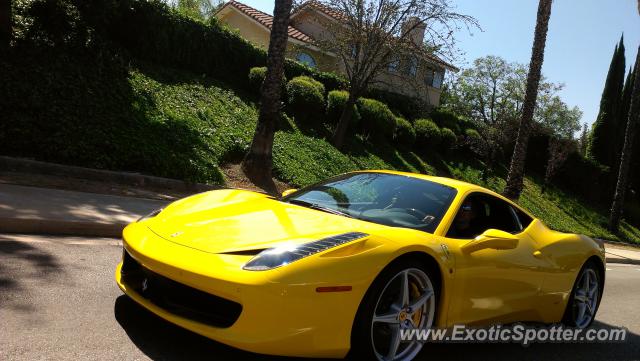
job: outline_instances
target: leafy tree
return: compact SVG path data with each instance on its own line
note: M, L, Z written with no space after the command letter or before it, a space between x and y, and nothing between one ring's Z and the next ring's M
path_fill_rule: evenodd
M625 132L617 130L624 127L621 112L621 102L624 79L625 67L624 45L622 37L620 43L616 45L605 83L605 86L602 94L598 116L594 125L587 153L589 157L604 165L608 166L614 169L618 163L618 154L619 148L612 146L618 142L623 143L623 139L617 138Z
M572 139L563 138L551 135L549 139L549 145L548 149L549 157L547 163L543 184L540 191L544 193L544 192L559 169L566 160L568 156L576 144L570 140Z
M250 148L243 161L242 167L246 175L255 183L264 186L270 192L276 192L272 179L272 167L273 161L272 154L273 142L278 119L280 115L280 102L283 83L285 53L288 39L288 27L292 4L292 0L275 0L273 23L270 36L267 60L267 72L261 90L261 101L257 126Z
M588 123L583 123L582 131L579 138L578 143L579 148L578 149L581 155L584 156L586 155L587 148L589 137L589 128L587 124Z
M12 36L12 4L11 0L0 0L0 48L4 47L8 47L10 41Z
M631 100L630 109L627 118L626 130L624 140L619 168L617 181L611 209L609 224L609 229L614 232L618 230L627 187L628 179L629 167L631 160L634 140L637 130L638 123L640 116L640 81L634 81L631 96ZM639 46L634 68L634 77L637 78L640 67L640 48Z
M476 124L481 137L468 139L469 147L479 155L485 164L483 175L484 180L493 172L495 164L503 157L505 147L516 137L515 125L522 112L525 94L527 69L525 65L509 62L497 56L486 56L475 60L472 67L462 71L459 76L448 83L443 98L443 106L464 117L469 119ZM558 92L563 88L563 84L557 84L547 81L541 76L533 119L546 132L562 139L573 139L573 133L579 130L579 123L582 113L577 107L571 108L558 97Z
M540 0L539 4L531 58L523 107L518 134L505 187L504 195L512 199L518 199L523 187L523 181L526 153L528 142L530 127L534 114L539 85L541 77L541 71L544 55L549 20L551 12L552 0Z
M222 0L169 0L168 3L182 14L196 20L203 21L208 20L217 10L221 6L223 2Z
M496 125L515 118L520 113L524 96L524 89L526 77L526 68L522 65L508 62L502 58L495 56L487 56L474 60L473 67L463 70L459 76L452 82L447 84L447 88L443 96L443 106L450 108L457 114L463 115L475 121L484 123L488 125Z
M316 44L324 50L337 55L343 65L349 85L349 96L345 108L335 129L332 141L336 147L341 148L354 111L356 100L373 84L380 81L379 74L401 58L411 59L424 58L436 53L448 56L454 55L454 32L461 26L477 26L476 20L469 16L457 13L448 0L324 0L323 5L337 12L340 19L326 22L327 39ZM425 35L423 39L415 35L419 29L424 29Z

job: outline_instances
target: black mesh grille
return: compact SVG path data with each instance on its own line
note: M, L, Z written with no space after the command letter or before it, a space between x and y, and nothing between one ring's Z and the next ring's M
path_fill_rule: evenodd
M159 307L173 314L213 326L223 328L230 327L238 319L243 307L238 303L201 291L177 282L153 272L144 267L124 250L123 259L123 265L121 270L122 282L130 288Z

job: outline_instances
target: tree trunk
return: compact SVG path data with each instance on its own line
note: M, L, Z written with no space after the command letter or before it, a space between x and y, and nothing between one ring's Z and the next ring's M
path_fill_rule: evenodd
M272 151L274 136L280 114L281 93L284 68L284 60L288 37L288 27L292 4L292 0L275 0L274 17L270 38L267 61L267 72L261 90L261 102L257 127L250 148L243 161L242 168L249 179L271 193L275 192L275 187L272 180Z
M357 96L353 92L349 92L349 96L335 130L333 135L332 144L338 149L342 149L344 142L347 130L348 130L353 113L357 98Z
M635 73L635 80L631 97L631 104L627 120L627 124L622 151L620 164L618 172L618 178L612 204L609 225L609 229L615 233L618 229L622 212L628 180L629 167L631 159L634 139L640 115L640 83L638 75L640 70L640 51L637 55L634 69Z
M551 11L552 0L540 0L539 4L531 59L521 120L505 188L504 195L510 199L517 200L522 192L525 161L530 128L535 108L543 61L549 20Z
M0 48L8 48L12 35L12 11L11 0L0 0Z

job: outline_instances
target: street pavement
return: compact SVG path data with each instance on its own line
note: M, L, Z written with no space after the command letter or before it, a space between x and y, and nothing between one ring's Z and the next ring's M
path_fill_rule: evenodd
M242 352L199 336L163 321L135 304L120 292L113 279L114 269L122 254L120 241L116 239L13 235L0 235L0 360L134 360L143 359L166 360L248 360L283 359ZM492 360L640 360L640 265L608 264L604 296L596 323L598 327L625 326L629 331L626 342L613 344L536 344L526 347L514 344L472 344L428 345L419 356L418 360L457 360L461 359Z

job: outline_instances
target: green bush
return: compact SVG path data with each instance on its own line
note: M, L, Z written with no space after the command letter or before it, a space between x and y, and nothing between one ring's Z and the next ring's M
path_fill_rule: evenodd
M397 127L394 139L395 143L406 148L411 148L414 144L416 140L416 133L411 123L405 119L401 117L397 117L396 120Z
M387 105L374 99L360 98L358 101L358 107L362 120L362 130L371 134L379 134L383 136L387 139L392 140L395 132L396 124L396 117L387 106Z
M266 67L252 67L249 72L249 82L250 88L258 93L260 92L260 89L265 78L267 69Z
M430 117L439 127L444 128L448 128L452 130L456 134L461 134L461 125L463 122L458 116L451 111L447 109L440 108L436 108L431 112Z
M266 77L267 67L254 67L250 69L249 76L249 83L251 91L257 94L260 94L261 89L263 82ZM283 74L282 81L282 93L284 98L286 93L286 89L287 79Z
M336 125L338 122L346 105L348 98L349 94L347 91L339 90L334 90L329 92L327 96L326 123L332 125ZM354 107L352 116L350 121L352 125L357 125L360 121L360 114L357 107Z
M293 78L287 84L287 112L294 117L296 122L303 121L303 122L316 120L323 113L324 107L324 86L320 83L309 77L303 76Z
M442 148L446 151L451 149L455 146L457 141L457 137L455 133L450 129L448 128L443 128L440 130L441 138L441 144Z
M440 130L436 124L432 120L428 119L419 119L414 122L414 127L416 134L416 142L419 146L434 149L440 145L441 141L441 134Z
M472 128L468 128L464 130L464 136L466 141L469 142L474 143L474 144L480 141L481 140L481 136L477 130Z

